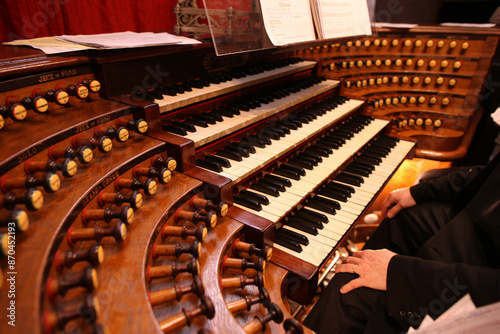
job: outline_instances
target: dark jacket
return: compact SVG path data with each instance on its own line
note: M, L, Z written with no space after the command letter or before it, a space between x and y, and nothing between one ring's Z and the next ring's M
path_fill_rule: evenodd
M452 203L456 214L450 222L426 242L415 257L397 255L392 258L389 264L387 282L387 303L389 315L401 321L409 321L411 325L417 325L425 314L436 317L466 293L470 294L477 307L500 300L500 156L496 156L486 167L453 172L445 176L413 186L410 191L417 203L428 201L439 201Z

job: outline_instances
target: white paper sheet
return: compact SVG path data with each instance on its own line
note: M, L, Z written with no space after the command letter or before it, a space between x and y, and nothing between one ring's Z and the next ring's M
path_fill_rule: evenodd
M276 46L288 44L316 40L309 0L260 0L261 8L266 31L272 43Z

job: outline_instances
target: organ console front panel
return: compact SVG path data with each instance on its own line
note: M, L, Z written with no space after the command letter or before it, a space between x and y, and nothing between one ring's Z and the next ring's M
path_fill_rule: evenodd
M336 44L310 49L303 45L216 57L211 44L160 47L78 56L47 56L24 50L20 55L6 50L0 68L0 142L0 207L1 272L8 283L1 288L0 306L10 314L0 325L1 332L38 333L193 333L256 333L311 332L293 318L288 298L306 305L315 295L321 275L362 214L405 159L411 157L418 140L406 138L410 119L421 127L447 128L470 121L474 113L455 109L444 116L444 105L464 104L471 88L469 83L487 63L482 54L470 53L480 45L495 43L482 36L465 40L447 39L446 49L439 39L414 36L390 38L382 33L348 44ZM373 51L377 41L398 47L446 50L436 55L386 55ZM439 74L426 71L411 74L398 68L441 68ZM372 66L385 66L386 73L365 72ZM358 50L352 61L337 53ZM421 114L408 105L429 105ZM424 89L426 85L440 88L434 94ZM371 86L385 87L383 97Z
M399 137L410 137L418 139L416 156L444 161L461 159L465 156L482 115L484 98L489 95L491 77L489 75L492 59L496 52L498 44L498 29L451 29L444 27L419 27L403 30L378 28L373 35L339 43L328 43L296 51L297 56L321 61L321 74L329 78L343 79L343 94L351 97L364 98L368 103L367 114L378 116L386 116L392 119L392 135Z

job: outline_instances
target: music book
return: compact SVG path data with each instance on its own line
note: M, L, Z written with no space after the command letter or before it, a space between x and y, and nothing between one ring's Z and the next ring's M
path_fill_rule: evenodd
M262 15L266 31L272 43L276 46L300 42L313 41L317 38L322 39L336 38L354 36L367 35L371 35L371 27L369 15L368 5L366 0L260 0Z

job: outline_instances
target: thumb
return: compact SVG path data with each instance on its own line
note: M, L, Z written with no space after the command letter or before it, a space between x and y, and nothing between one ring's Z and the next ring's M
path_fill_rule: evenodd
M357 278L352 280L340 288L340 292L343 294L347 293L353 290L362 286L362 285L360 282L360 278Z

